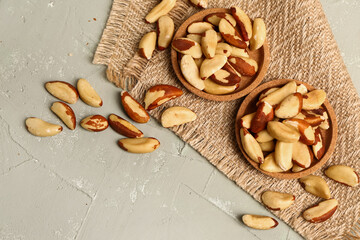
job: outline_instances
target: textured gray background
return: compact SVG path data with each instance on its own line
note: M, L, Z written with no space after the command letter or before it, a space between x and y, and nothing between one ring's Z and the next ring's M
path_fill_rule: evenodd
M17 239L90 239L281 239L301 239L298 235L281 221L277 228L269 231L252 230L244 226L238 219L244 213L272 215L263 207L219 172L203 158L169 131L152 120L147 125L137 125L146 135L158 138L162 145L156 152L145 155L128 154L117 147L116 141L121 137L110 129L100 133L87 132L79 127L73 132L65 128L61 134L51 138L37 138L29 134L23 125L26 117L35 116L54 123L61 123L48 108L55 99L47 93L43 87L44 82L51 80L64 80L74 84L79 77L87 78L103 98L104 106L99 109L91 108L80 101L72 106L79 120L88 115L97 113L107 116L110 112L125 116L119 104L119 91L105 79L105 67L91 64L92 57L106 22L112 0L73 0L0 0L0 184L0 239L12 240ZM360 93L360 14L360 3L356 0L321 0L348 69L356 87Z

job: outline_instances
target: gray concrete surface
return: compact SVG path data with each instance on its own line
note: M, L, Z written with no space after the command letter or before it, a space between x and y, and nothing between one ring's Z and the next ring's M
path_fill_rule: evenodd
M278 239L300 239L302 238L281 221L277 228L269 231L258 231L247 228L238 219L241 214L249 213L272 215L258 203L219 172L202 157L168 130L162 128L153 119L148 125L137 125L146 135L158 138L162 144L156 152L146 155L128 154L117 147L116 140L121 137L110 129L100 133L87 132L79 127L74 131L66 129L60 134L51 138L37 138L29 134L24 127L25 117L35 116L54 123L61 123L48 108L55 99L46 92L43 83L50 80L62 80L74 83L81 77L88 79L105 101L101 109L91 108L80 101L72 106L79 119L94 113L106 115L113 112L125 117L119 104L119 90L105 80L104 67L91 64L92 57L106 21L112 1L80 0L0 0L0 206L0 239L8 240L19 239L75 239L79 240L106 239ZM359 92L360 90L360 14L360 6L358 0L321 0L349 71Z

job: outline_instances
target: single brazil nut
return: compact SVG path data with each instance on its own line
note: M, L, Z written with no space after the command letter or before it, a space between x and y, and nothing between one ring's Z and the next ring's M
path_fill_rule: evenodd
M243 57L248 58L250 57L246 49L239 48L232 46L231 45L232 49L231 52L231 56L238 57Z
M169 16L165 15L159 18L157 22L157 41L158 49L162 51L163 50L167 48L170 44L172 40L174 33L174 24L173 20Z
M191 34L201 34L207 31L208 30L214 30L214 26L211 24L207 22L194 22L190 24L187 29L187 32Z
M144 136L142 132L132 124L126 120L115 114L110 114L108 118L109 125L110 125L113 130L122 135L131 138L139 138Z
M201 58L203 54L202 51L201 47L199 43L191 39L187 38L177 38L172 41L172 48L173 48L178 52L186 55L190 55L194 58Z
M312 223L318 223L323 222L330 218L335 212L338 207L339 203L336 199L330 199L321 202L318 204L314 206L309 208L303 212L303 215L304 219Z
M295 81L292 81L288 83L284 85L284 86L269 94L265 97L260 100L259 102L267 102L273 106L278 104L285 98L291 94L295 93L296 92L296 88L297 86Z
M263 19L261 18L255 18L253 24L253 34L250 40L250 49L253 51L258 49L262 47L265 41L266 37L266 27Z
M296 92L299 93L303 95L307 93L308 91L307 87L303 84L298 84L297 87Z
M254 76L258 70L258 65L256 61L250 58L229 56L228 61L234 69L242 75L245 76Z
M140 56L148 60L151 58L156 46L157 37L156 32L150 32L146 34L145 34L140 41L139 46L139 50L138 52Z
M266 129L263 130L259 132L254 134L255 139L260 143L268 142L273 140L274 138L270 135Z
M274 87L272 88L270 88L265 90L260 94L259 99L260 100L266 97L267 96L271 93L279 89L280 88Z
M218 26L220 32L224 40L230 44L236 47L244 49L247 48L247 44L246 43L241 37L239 33L236 29L229 21L225 19L221 19Z
M66 104L62 102L58 101L59 102L54 102L51 107L52 112L54 112L63 122L69 129L74 130L76 127L76 117L74 112L71 107Z
M208 0L190 0L191 3L195 6L202 8L207 8L208 4Z
M220 12L216 13L212 13L208 15L204 18L204 21L208 22L215 26L218 26L221 19L225 19L229 21L235 28L236 24L236 21L233 16L228 13Z
M244 150L246 152L250 159L258 163L262 163L264 162L264 158L263 153L259 144L255 139L248 131L247 129L243 128L241 128L240 131L241 142Z
M265 152L271 152L275 150L275 145L274 141L270 141L266 142L259 142L259 144L261 148L262 151Z
M327 183L326 182L322 177L313 175L309 175L299 179L299 181L301 185L305 190L306 191L314 195L325 199L331 199L330 190Z
M191 85L200 90L203 90L205 87L204 81L200 78L199 70L194 59L189 55L184 55L181 60L180 63L180 68L184 77Z
M183 94L182 90L176 87L170 85L166 85L160 84L162 85L157 85L152 87L147 90L144 100L146 110L152 110L156 108L166 102L182 95Z
M305 144L308 145L313 145L315 142L315 135L314 130L309 123L304 120L292 118L291 119L287 119L283 121L284 124L297 130L300 134L300 141Z
M272 152L265 157L264 162L260 164L260 169L261 169L267 172L284 172L284 170L280 168L277 164L275 160L275 156L274 152Z
M315 158L316 156L316 159L320 160L323 156L325 152L325 145L324 145L320 129L318 128L316 129L315 130L315 141L313 145L312 144L312 148Z
M299 141L294 143L293 142L293 146L292 159L294 163L302 168L306 168L310 167L310 166L313 161L314 156L313 155L312 151L309 146Z
M308 110L319 109L324 102L326 98L326 94L324 90L314 90L310 92L309 92L304 95L303 96L303 108L304 110Z
M359 184L360 180L358 173L352 168L344 165L335 165L331 166L325 170L325 175L330 178L338 182L348 186L353 187L357 186Z
M200 78L204 80L209 77L213 74L219 70L224 67L224 66L227 62L227 57L223 55L215 55L213 58L209 59L205 59L202 64L200 68Z
M159 4L154 7L147 15L144 20L148 23L153 23L157 21L161 16L165 15L172 10L176 3L176 0L162 0Z
M283 123L275 121L269 121L267 125L267 130L271 136L280 141L292 143L298 141L300 137L300 136L299 132L295 130L295 129L288 126Z
M230 86L226 86L218 84L213 81L209 78L208 78L204 80L204 82L205 86L204 91L210 94L218 95L222 95L231 93L235 91L238 88L239 84L237 84Z
M41 137L45 137L57 135L59 133L63 130L62 126L54 124L52 124L41 119L33 117L28 117L25 122L27 129L32 135Z
M286 171L290 170L293 166L292 157L293 147L293 143L289 143L285 142L277 141L275 147L275 161L277 164L282 170Z
M219 70L212 75L210 77L211 80L220 85L227 86L232 86L237 84L241 81L241 77L239 73L237 73L235 69L228 63L226 63L223 67L223 68Z
M177 107L171 107L165 110L162 114L161 119L161 123L163 127L167 128L176 126L191 122L196 120L197 116L194 112L187 108L183 107L175 106Z
M288 96L276 107L274 112L276 117L285 119L294 117L301 111L302 107L303 98L301 94L299 93L295 93Z
M186 37L187 38L195 41L199 43L200 44L201 44L202 34L187 34Z
M229 57L231 54L232 48L229 44L225 43L218 43L216 47L215 54L218 55L226 55L224 56Z
M254 117L256 113L256 112L252 113L246 115L241 118L239 123L241 127L248 129L251 127L251 122Z
M263 130L266 129L267 123L273 119L274 117L274 111L272 106L266 102L262 102L257 108L256 114L252 120L251 124L251 128L250 128L253 133L258 133Z
M245 225L252 228L262 230L266 230L274 228L278 225L278 222L273 218L267 216L253 215L249 215L247 214L242 216L242 220Z
M270 209L275 211L282 210L287 208L293 204L295 200L295 196L291 194L287 193L278 192L274 191L266 191L262 194L261 199L262 201L265 206Z
M95 90L91 85L86 79L79 79L77 83L77 89L78 89L81 100L87 104L88 105L94 107L101 107L103 104L103 102L101 98Z
M121 99L122 105L125 111L130 118L134 121L138 123L145 123L149 121L150 117L143 106L137 101L126 91L122 91L121 94Z
M91 115L81 120L80 125L86 130L93 132L98 132L103 131L107 129L109 124L106 118L100 115Z
M45 87L48 92L55 97L61 100L70 104L72 104L76 103L79 97L79 96L78 92L74 86L66 82L60 81L50 81L45 83Z
M231 7L230 10L232 15L236 21L242 37L244 41L248 41L251 39L253 30L252 24L250 19L246 13L241 9L238 7Z
M120 139L118 142L119 147L128 152L135 153L148 153L152 152L157 149L160 145L160 143L157 139L150 137L146 137L148 138L128 138Z
M217 34L215 30L211 29L206 31L205 31L202 36L201 43L202 51L206 58L213 58L215 55L215 53L217 45Z

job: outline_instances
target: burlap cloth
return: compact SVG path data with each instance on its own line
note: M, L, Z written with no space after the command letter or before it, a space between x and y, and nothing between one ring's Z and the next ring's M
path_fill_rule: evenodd
M229 178L259 201L262 192L269 189L277 191L290 192L296 195L296 203L286 210L272 212L307 239L359 239L360 235L359 217L360 213L360 187L352 188L344 186L326 178L330 188L332 196L340 201L339 208L331 219L319 224L312 224L305 221L300 214L321 199L304 192L297 180L279 180L268 177L251 167L242 156L236 143L234 129L236 113L242 100L227 102L215 102L202 99L187 91L176 78L170 62L170 51L156 52L150 61L143 60L136 54L139 41L143 34L155 28L155 24L145 24L144 18L151 8L157 4L158 0L114 0L110 16L94 58L94 63L108 65L107 74L108 79L124 89L130 89L133 96L141 102L145 92L151 86L158 84L170 84L182 88L185 92L183 96L152 111L151 115L158 120L164 108L176 105L185 106L196 112L199 118L195 121L172 129L179 137L188 143ZM281 78L286 78L302 80L326 91L329 100L336 112L339 129L336 149L333 155L321 170L315 174L323 176L323 169L334 164L344 164L354 167L359 173L360 145L360 101L342 59L319 0L282 1L278 0L243 0L239 1L209 0L209 8L239 6L247 12L251 18L260 16L265 19L271 54L271 62L264 82ZM176 6L169 14L174 20L177 27L186 19L199 10L193 7L185 0L178 0Z

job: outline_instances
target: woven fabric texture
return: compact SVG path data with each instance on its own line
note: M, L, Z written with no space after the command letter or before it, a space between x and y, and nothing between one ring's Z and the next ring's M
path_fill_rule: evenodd
M292 0L288 1L268 0L245 0L239 1L209 0L209 8L216 7L228 8L234 5L241 7L251 18L263 17L267 26L267 37L270 44L271 62L264 82L282 78L297 79L308 83L327 92L329 100L335 110L339 127L337 145L334 153L327 163L314 174L322 176L327 180L333 197L339 200L340 206L332 218L320 224L310 224L300 216L305 209L322 200L305 192L301 187L297 180L280 180L271 178L259 172L247 163L237 146L234 130L236 113L242 101L241 99L230 102L216 102L202 99L187 91L177 79L171 65L169 50L154 53L153 58L149 61L142 59L136 54L139 41L145 33L155 29L155 24L146 24L143 17L159 2L154 0L145 1L135 0L114 0L111 13L94 58L94 63L107 65L107 78L118 86L130 90L134 97L141 102L147 89L156 84L168 84L183 88L184 95L153 110L151 114L155 119L159 119L163 110L168 107L178 105L188 107L198 114L198 118L195 122L172 128L179 137L188 143L229 178L259 201L262 192L270 190L295 193L297 202L286 210L272 212L307 239L359 239L360 235L359 219L360 215L360 188L350 188L325 178L322 171L332 164L344 164L354 167L359 173L360 167L360 101L342 59L319 0ZM174 20L176 27L193 14L199 11L185 0L178 0L176 6L169 14Z

